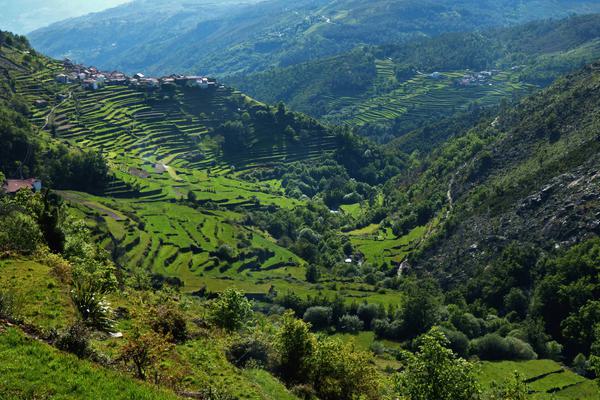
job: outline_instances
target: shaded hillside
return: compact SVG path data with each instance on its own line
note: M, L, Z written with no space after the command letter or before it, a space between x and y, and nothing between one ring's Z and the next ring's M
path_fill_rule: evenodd
M434 117L442 117L467 108L471 104L491 105L520 96L600 57L600 18L597 14L554 21L533 22L522 26L471 33L452 33L412 41L403 45L389 45L378 47L359 47L345 54L257 74L227 78L229 83L267 102L283 101L293 109L308 113L325 121L362 126L360 133L382 141L401 135L428 122ZM478 71L493 72L491 77L484 75L480 80Z
M566 16L570 14L600 11L600 5L588 0L567 1L561 0L544 1L534 0L516 2L512 0L494 1L478 1L470 0L448 1L381 0L366 2L351 0L340 0L332 2L321 0L306 0L291 2L284 0L272 0L244 6L247 1L221 2L166 0L157 3L140 0L105 12L58 23L30 34L33 43L40 51L55 57L68 57L85 63L102 65L108 69L119 69L132 73L142 70L148 73L182 73L224 75L262 71L271 67L282 67L347 51L360 44L388 44L424 35L429 36L443 32L464 31L511 24L542 18Z

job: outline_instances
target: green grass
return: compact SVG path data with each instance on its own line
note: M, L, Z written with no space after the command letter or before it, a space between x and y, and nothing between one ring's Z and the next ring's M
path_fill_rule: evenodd
M15 313L18 318L29 324L34 325L45 330L65 328L75 319L75 311L71 303L68 287L52 276L50 268L37 262L29 260L8 260L0 262L0 288L8 288L17 300Z
M600 397L597 387L594 382L580 376L551 360L535 360L518 362L513 361L491 362L480 362L480 382L484 388L489 388L493 382L501 383L516 371L526 380L532 399L541 400L563 399L575 400L592 399Z
M250 381L261 387L265 400L297 400L298 398L289 392L281 383L265 370L259 369L245 369L242 373L243 376Z
M322 118L328 122L358 125L379 121L397 119L408 122L422 121L436 115L447 115L453 111L465 109L472 103L476 101L484 105L490 105L499 103L501 99L528 92L535 87L519 82L516 72L504 71L495 76L486 85L476 85L465 87L456 86L453 82L465 75L466 71L443 71L445 79L439 80L432 79L426 74L416 75L404 82L397 82L393 72L393 62L389 60L375 60L377 75L372 88L355 97L324 97L331 111ZM392 89L382 91L380 88L390 86L386 83L392 83Z
M16 329L10 328L0 334L0 373L0 398L8 400L27 399L53 399L57 400L84 399L163 400L179 398L173 394L136 381L117 372L101 368L86 361L79 360L74 356L63 354L49 346L27 338Z

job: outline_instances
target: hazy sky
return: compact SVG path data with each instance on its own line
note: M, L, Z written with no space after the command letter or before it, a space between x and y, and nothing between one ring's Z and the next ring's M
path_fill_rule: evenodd
M0 0L0 30L9 31L21 34L25 34L42 27L61 20L103 10L129 1L131 0Z

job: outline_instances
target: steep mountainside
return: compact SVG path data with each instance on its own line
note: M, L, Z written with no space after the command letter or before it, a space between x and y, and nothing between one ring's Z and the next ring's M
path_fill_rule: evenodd
M261 71L271 67L285 66L350 50L360 44L381 44L392 43L423 35L431 35L451 31L468 31L480 28L517 23L538 18L559 17L574 13L585 13L600 11L600 5L590 0L567 1L563 0L491 1L460 0L450 1L381 0L366 2L351 0L304 0L292 2L285 0L268 0L244 7L235 3L249 3L240 1L225 2L165 0L159 2L140 0L111 10L59 23L32 33L30 37L36 48L54 57L67 57L90 64L97 64L109 69L119 69L132 73L143 71L150 73L183 73L223 75Z
M465 158L468 153L444 154L453 144L440 149L440 157L431 164L438 165L445 159L454 164L455 168L445 169L436 182L442 183L450 201L449 219L442 235L432 240L427 250L420 258L422 265L447 275L449 283L481 272L490 260L511 242L529 243L550 253L555 248L568 247L600 233L600 177L598 173L600 165L600 144L598 110L600 106L599 88L600 84L599 64L594 64L583 71L560 80L548 90L523 102L516 110L502 112L489 126L481 125L470 133L481 140L481 147Z
M536 22L509 28L488 30L476 33L452 33L413 41L403 45L357 48L345 54L261 73L228 78L228 82L261 100L269 102L283 101L293 109L310 114L325 121L362 126L360 133L381 140L401 135L429 122L435 116L439 117L467 109L471 104L491 105L520 96L537 87L546 85L556 78L596 60L600 55L600 15L587 15L563 20Z

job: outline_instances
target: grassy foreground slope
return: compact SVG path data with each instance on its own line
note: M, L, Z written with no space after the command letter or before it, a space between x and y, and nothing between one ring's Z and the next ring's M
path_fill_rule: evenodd
M19 329L0 327L0 357L3 361L0 365L0 397L7 400L48 398L65 400L70 399L111 399L168 400L181 398L172 393L144 384L125 375L99 367L87 361L79 360L76 356L63 353L47 345L27 338Z

